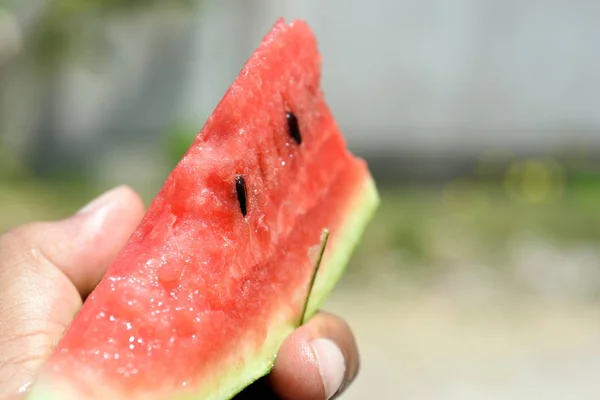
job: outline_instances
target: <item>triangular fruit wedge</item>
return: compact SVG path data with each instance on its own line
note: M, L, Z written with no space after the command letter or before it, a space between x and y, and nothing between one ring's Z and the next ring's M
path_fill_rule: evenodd
M321 60L315 37L306 23L298 20L286 25L281 19L261 42L151 204L144 219L63 336L42 370L28 398L32 400L140 399L149 400L193 399L228 399L268 372L283 341L305 317L310 317L335 285L379 202L377 190L365 162L352 156L324 99L320 84ZM324 229L330 233L315 280L313 274Z

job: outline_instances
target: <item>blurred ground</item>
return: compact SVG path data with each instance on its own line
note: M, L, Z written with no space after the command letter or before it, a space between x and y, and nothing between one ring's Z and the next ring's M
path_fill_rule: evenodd
M600 364L600 246L600 204L596 201L600 186L589 180L571 179L562 183L560 195L535 179L535 188L514 192L510 187L526 187L509 182L484 183L465 179L433 187L409 186L382 189L382 206L355 255L346 276L325 308L345 316L355 330L363 355L362 374L344 398L361 399L370 397L408 399L593 399L600 397L600 386L595 384ZM76 184L40 183L21 181L0 186L1 229L30 220L61 217L78 208L101 189ZM153 195L153 188L138 188L147 200ZM540 193L545 186L544 195L524 197L523 193Z
M402 189L384 195L382 208L356 257L345 283L329 302L329 309L345 316L355 329L363 355L362 376L346 398L361 399L370 397L408 399L596 399L600 394L596 372L600 366L600 308L597 303L599 284L598 214L593 185L572 186L557 199L526 202L505 195L502 187L470 184L466 181L459 185L451 184L445 191Z
M465 302L461 293L426 293L413 298L381 301L370 291L348 293L338 291L329 303L328 309L344 316L354 328L362 353L362 369L358 380L350 389L345 399L441 399L445 400L516 399L597 399L600 395L600 389L597 383L597 372L600 367L600 323L598 319L599 307L567 305L559 306L549 305L536 299L527 299L516 304L512 298L504 302L483 303Z

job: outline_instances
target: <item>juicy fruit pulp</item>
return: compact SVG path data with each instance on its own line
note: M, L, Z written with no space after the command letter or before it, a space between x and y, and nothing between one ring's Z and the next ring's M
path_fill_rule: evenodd
M377 192L365 163L350 154L320 90L320 57L313 34L305 23L296 20L289 25L280 20L266 37L235 80L180 163L173 170L139 226L72 323L45 366L31 399L91 399L118 398L137 399L227 399L270 370L279 346L304 317L312 315L342 273L351 252L378 203ZM324 228L329 230L328 242L304 316L307 292L312 285L315 260L308 251L319 245Z

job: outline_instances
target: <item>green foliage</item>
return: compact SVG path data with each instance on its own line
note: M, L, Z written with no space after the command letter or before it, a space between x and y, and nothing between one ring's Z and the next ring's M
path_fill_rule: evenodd
M27 172L22 162L13 155L6 151L0 146L0 180L9 181L15 180L22 179L27 176Z
M507 158L503 162L476 169L473 174L435 187L402 184L381 188L382 204L351 263L349 280L361 283L368 276L398 274L403 279L427 279L454 268L483 267L495 268L499 272L512 268L513 246L522 246L524 242L534 237L558 251L584 247L595 249L600 247L600 172L592 164L581 163L574 169L552 159L525 159Z
M194 128L189 124L180 123L176 123L169 131L165 133L165 147L170 166L173 168L186 152L192 143L197 133L198 129Z

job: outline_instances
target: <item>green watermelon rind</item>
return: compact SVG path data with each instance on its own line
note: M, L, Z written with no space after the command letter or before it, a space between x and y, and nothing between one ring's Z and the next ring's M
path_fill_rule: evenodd
M334 227L338 233L335 238L330 237L324 257L317 261L321 263L308 300L304 315L304 320L310 319L317 311L342 276L353 252L359 243L363 233L379 205L380 199L375 184L370 175L357 191L355 199L348 208L346 213L347 217L339 227ZM246 361L240 368L234 367L224 373L217 367L214 371L220 371L218 381L207 379L212 383L192 393L188 392L170 395L166 400L218 400L231 399L257 380L267 375L273 368L276 356L285 339L297 328L297 324L291 322L287 324L274 324L274 329L269 332L266 340L258 353L250 351L245 354ZM58 382L46 384L41 383L34 386L27 399L32 400L83 400L74 393L69 393L71 389ZM120 399L118 395L109 389L104 398ZM145 396L141 394L136 400L143 400ZM148 397L156 396L156 393L148 393Z
M310 317L307 313L308 306L318 274L323 258L327 245L330 234L329 228L324 228L321 235L321 241L317 258L315 262L315 267L308 286L307 294L304 305L301 315L300 325L303 325Z
M338 229L338 236L334 239L330 238L322 264L319 269L319 273L313 286L305 313L305 321L314 315L341 278L355 249L359 244L368 224L373 217L380 203L380 197L375 183L369 175L356 199L355 205L350 207L346 214L347 218Z

